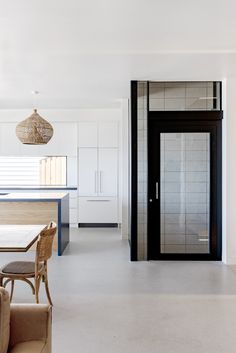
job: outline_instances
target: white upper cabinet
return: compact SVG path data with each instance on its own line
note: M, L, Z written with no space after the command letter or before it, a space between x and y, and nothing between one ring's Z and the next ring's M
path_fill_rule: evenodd
M54 132L52 137L50 141L45 145L39 146L39 155L50 155L73 156L77 156L77 127L76 123L52 123L53 128Z
M78 125L78 147L97 147L98 143L98 139L97 124L96 122L80 122Z
M118 123L116 122L99 122L98 127L98 147L107 148L114 148L118 147Z
M39 150L38 151L38 146L29 145L25 145L21 143L17 136L15 131L17 123L2 123L0 129L0 154L3 156L38 156Z
M99 147L104 148L118 148L118 123L113 121L114 122L82 122L78 123L78 147L81 148Z
M10 155L19 155L20 153L21 143L17 137L15 132L16 126L16 124L9 123L5 123L0 125L0 149L1 155L9 156Z

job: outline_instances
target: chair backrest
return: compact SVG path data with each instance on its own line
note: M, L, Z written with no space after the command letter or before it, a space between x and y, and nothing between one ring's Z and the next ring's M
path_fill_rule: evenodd
M36 256L36 263L39 262L47 261L52 255L52 250L53 240L56 233L57 229L56 223L52 222L51 221L47 228L42 231L41 231L38 242L37 241Z

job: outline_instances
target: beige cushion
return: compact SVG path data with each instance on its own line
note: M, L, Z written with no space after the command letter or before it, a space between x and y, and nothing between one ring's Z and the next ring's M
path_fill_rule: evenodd
M9 263L6 265L1 269L2 273L17 274L23 274L34 273L35 271L35 262L19 261L15 261L17 262L13 262Z
M15 345L9 352L10 353L42 353L44 352L45 342L43 341L37 340L32 341L22 342Z
M8 349L10 330L10 306L9 297L8 293L4 288L0 287L0 353L6 353Z
M13 350L19 344L25 342L36 342L37 346L38 342L44 342L45 346L42 352L46 353L51 353L51 307L47 305L43 304L11 304L10 330L10 334L9 351Z

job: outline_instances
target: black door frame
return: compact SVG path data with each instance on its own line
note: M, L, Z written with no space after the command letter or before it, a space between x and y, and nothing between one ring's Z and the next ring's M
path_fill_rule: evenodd
M137 213L138 209L137 204L137 195L138 189L137 184L138 180L137 173L137 160L138 162L137 153L137 144L138 140L137 135L137 119L138 109L137 105L138 95L138 81L131 81L131 147L131 194L130 201L131 213L130 211L131 217L131 227L129 236L130 252L130 261L137 261L137 253L138 249L137 238Z
M221 260L222 248L222 125L223 111L161 111L159 112L148 112L148 201L152 198L153 202L148 203L148 260ZM210 184L211 185L210 192L210 236L211 240L210 245L210 254L161 254L160 249L160 198L156 201L155 192L156 192L154 182L160 181L160 154L155 156L152 150L160 151L160 132L210 132L211 136L211 140L210 153L211 157ZM154 234L155 224L159 231L159 237ZM152 139L151 135L154 131L157 135L157 139ZM151 174L155 177L151 181ZM160 182L159 183L159 196L160 194Z

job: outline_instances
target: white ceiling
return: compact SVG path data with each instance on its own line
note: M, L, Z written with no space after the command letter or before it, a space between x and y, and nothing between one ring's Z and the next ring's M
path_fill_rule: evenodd
M215 80L236 75L236 2L232 0L102 0L6 0L0 0L0 109L30 108L35 104L41 108L74 108L116 106L117 99L129 97L130 79L174 80L201 79ZM40 91L40 95L34 98L31 93L32 89Z

